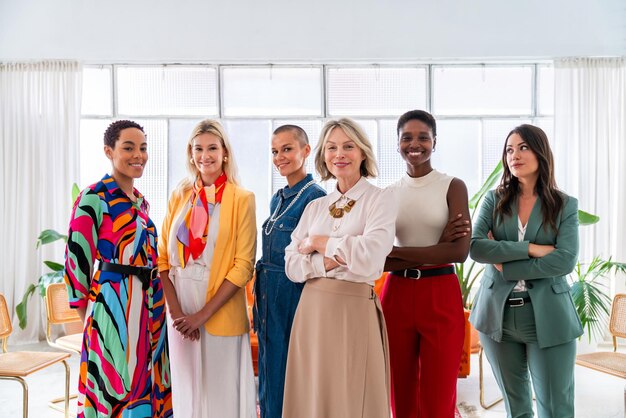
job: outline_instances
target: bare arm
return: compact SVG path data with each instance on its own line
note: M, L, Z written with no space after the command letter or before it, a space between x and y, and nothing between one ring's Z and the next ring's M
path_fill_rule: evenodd
M176 291L172 282L169 277L169 270L165 270L160 272L160 276L163 287L164 294L166 299L167 307L171 318L175 319L183 315L182 309L178 300Z

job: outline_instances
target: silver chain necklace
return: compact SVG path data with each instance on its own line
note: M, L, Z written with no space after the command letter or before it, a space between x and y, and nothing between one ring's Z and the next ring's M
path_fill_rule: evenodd
M273 213L270 217L264 229L265 235L270 235L274 228L275 224L298 200L306 189L316 182L312 180L303 186L303 187L296 195L295 197L287 207L286 209L279 214L278 213L281 205L279 203Z

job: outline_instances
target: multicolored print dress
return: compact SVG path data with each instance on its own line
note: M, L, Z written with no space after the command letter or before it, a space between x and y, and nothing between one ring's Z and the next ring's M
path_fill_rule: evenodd
M65 265L65 279L68 289L70 304L72 308L87 307L80 367L78 407L78 417L114 417L135 418L172 416L169 359L167 339L165 300L160 278L153 279L147 291L143 291L141 281L136 277L112 272L94 271L94 260L119 264L153 268L157 264L157 236L155 226L148 216L148 204L136 189L137 202L133 203L117 185L112 177L107 175L99 182L84 190L75 203L70 223Z

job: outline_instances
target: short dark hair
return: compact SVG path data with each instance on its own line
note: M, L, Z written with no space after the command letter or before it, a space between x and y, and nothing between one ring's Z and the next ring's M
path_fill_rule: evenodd
M273 135L277 135L284 132L291 132L301 145L305 145L309 144L309 140L307 135L303 128L300 127L300 126L287 124L279 127L274 130Z
M141 130L145 134L144 128L136 122L128 120L119 120L110 124L106 130L104 134L104 145L114 148L116 143L119 139L121 130L131 128L135 128Z
M425 111L421 110L412 110L405 113L398 119L397 126L397 135L399 135L400 130L408 121L413 120L417 120L421 121L427 125L432 131L434 138L437 135L436 130L436 122L434 117L429 113Z

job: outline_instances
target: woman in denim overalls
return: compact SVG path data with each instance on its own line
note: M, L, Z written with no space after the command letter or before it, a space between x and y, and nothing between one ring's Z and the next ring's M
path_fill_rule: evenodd
M258 373L259 377L259 397L261 418L280 418L282 414L283 395L287 355L292 323L304 284L292 283L285 274L285 247L291 242L291 233L295 228L307 204L311 201L325 195L325 191L314 181L312 175L306 172L305 161L311 151L307 135L303 129L294 125L284 125L275 130L272 137L272 150L273 162L280 175L286 178L288 185L278 191L272 198L270 205L270 216L262 225L262 258L257 262L256 269L254 318L254 328L258 335L259 347Z

